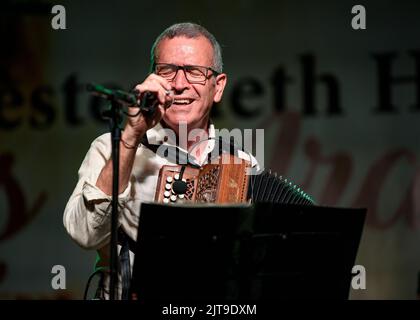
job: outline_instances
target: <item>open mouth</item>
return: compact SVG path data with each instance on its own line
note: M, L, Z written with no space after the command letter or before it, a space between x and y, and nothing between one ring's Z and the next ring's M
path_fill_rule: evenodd
M187 105L191 104L194 100L195 99L184 98L180 99L182 98L174 98L173 103L175 105Z

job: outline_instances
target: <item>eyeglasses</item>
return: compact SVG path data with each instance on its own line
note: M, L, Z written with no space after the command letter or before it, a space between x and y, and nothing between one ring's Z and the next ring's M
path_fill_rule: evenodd
M211 70L212 72L211 76L216 76L220 74L220 73L209 67L190 65L180 66L172 64L156 63L154 69L156 74L164 78L169 81L173 81L177 74L180 69L184 71L185 76L188 82L192 84L197 83L205 83L209 76L207 71Z

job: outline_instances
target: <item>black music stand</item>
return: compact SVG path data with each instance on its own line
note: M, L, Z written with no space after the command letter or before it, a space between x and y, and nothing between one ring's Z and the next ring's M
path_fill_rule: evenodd
M177 301L181 300L198 301L225 300L308 299L348 299L351 280L351 270L355 261L362 232L366 210L262 203L251 206L238 206L194 205L184 206L149 204L142 204L131 290L141 301L156 300Z

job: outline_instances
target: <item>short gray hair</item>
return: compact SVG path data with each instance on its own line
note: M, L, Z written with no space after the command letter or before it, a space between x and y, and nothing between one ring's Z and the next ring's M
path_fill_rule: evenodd
M174 24L169 27L160 34L156 39L152 47L151 52L151 72L153 72L152 68L153 69L156 58L156 49L161 40L168 39L172 39L176 37L198 38L198 37L202 36L208 39L213 49L213 67L217 72L222 73L223 71L223 64L222 57L221 48L215 37L206 29L202 26L194 23L188 22Z

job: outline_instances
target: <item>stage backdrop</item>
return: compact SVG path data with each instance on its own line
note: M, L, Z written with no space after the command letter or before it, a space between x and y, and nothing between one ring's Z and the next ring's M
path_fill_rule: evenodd
M84 88L87 81L129 89L147 76L150 49L155 37L165 28L175 22L191 21L203 24L216 36L222 45L228 82L223 101L214 111L214 121L218 127L265 128L265 165L300 184L324 206L369 207L368 215L356 263L366 269L366 289L351 291L352 299L415 299L420 262L418 244L420 240L419 164L420 76L419 3L414 1L276 1L264 2L253 0L213 1L190 1L75 1L3 1L1 13L0 138L0 298L81 298L86 281L93 268L95 253L82 250L68 237L62 223L63 210L76 182L78 168L93 139L109 129L100 116L102 102L88 95ZM53 30L51 8L57 4L63 5L66 11L66 29ZM352 29L352 7L361 3L366 10L366 29ZM54 265L64 266L66 273L66 290L54 290L51 285ZM325 277L330 270L325 264Z

